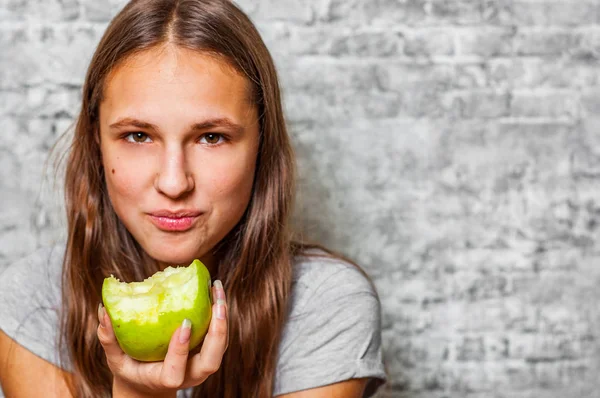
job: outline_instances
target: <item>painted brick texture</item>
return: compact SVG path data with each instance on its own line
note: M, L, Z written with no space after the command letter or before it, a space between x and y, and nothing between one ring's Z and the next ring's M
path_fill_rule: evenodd
M296 225L307 236L355 258L373 278L382 300L385 353L391 383L378 397L421 398L590 398L599 396L600 264L600 125L600 2L596 0L246 0L238 2L257 24L276 61L283 86L286 113L298 158L300 178ZM125 3L121 0L5 0L0 3L0 187L0 269L36 247L62 238L64 224L59 192L53 188L51 165L45 162L50 148L77 114L84 70L108 21Z

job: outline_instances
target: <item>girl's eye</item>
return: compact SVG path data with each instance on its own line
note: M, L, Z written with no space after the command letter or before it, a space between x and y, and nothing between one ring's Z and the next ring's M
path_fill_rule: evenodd
M136 133L131 133L129 134L125 137L128 142L142 143L151 141L147 134L140 132L134 132Z
M200 142L204 141L206 143L210 145L215 145L220 144L223 139L224 141L224 139L223 135L216 133L207 133L202 136Z

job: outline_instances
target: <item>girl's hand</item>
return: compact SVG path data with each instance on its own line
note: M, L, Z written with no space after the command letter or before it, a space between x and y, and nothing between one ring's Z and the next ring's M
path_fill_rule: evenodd
M219 369L224 354L228 345L228 330L227 311L224 291L220 281L215 281L212 287L212 294L216 301L212 308L212 317L209 329L201 346L200 351L188 358L190 329L185 323L176 330L171 338L167 353L164 361L156 362L141 362L131 358L122 351L115 337L110 320L104 308L100 306L98 312L100 325L97 330L99 340L104 349L109 367L114 376L113 387L113 393L116 398L121 391L123 396L131 397L140 396L175 396L177 390L192 387L203 383L208 377Z

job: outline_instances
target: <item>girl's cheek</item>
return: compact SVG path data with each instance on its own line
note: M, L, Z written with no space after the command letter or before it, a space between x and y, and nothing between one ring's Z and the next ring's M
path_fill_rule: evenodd
M253 179L253 173L251 173L251 165L245 165L236 164L229 167L221 172L215 173L212 175L211 184L214 188L214 194L222 196L222 195L243 194L250 189Z
M129 165L124 162L112 162L108 169L110 172L106 174L107 184L112 192L125 196L134 195L139 189L139 187L148 176L144 176L144 170L139 168L134 165Z

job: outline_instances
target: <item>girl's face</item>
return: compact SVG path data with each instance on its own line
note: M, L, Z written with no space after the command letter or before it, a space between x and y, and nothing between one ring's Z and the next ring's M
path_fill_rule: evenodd
M249 82L222 60L190 50L168 46L161 49L148 50L132 57L112 71L107 80L100 109L100 144L108 194L117 215L144 250L164 267L168 265L186 265L197 257L213 268L211 250L238 222L246 209L251 195L259 140L259 126L256 107L249 100Z

